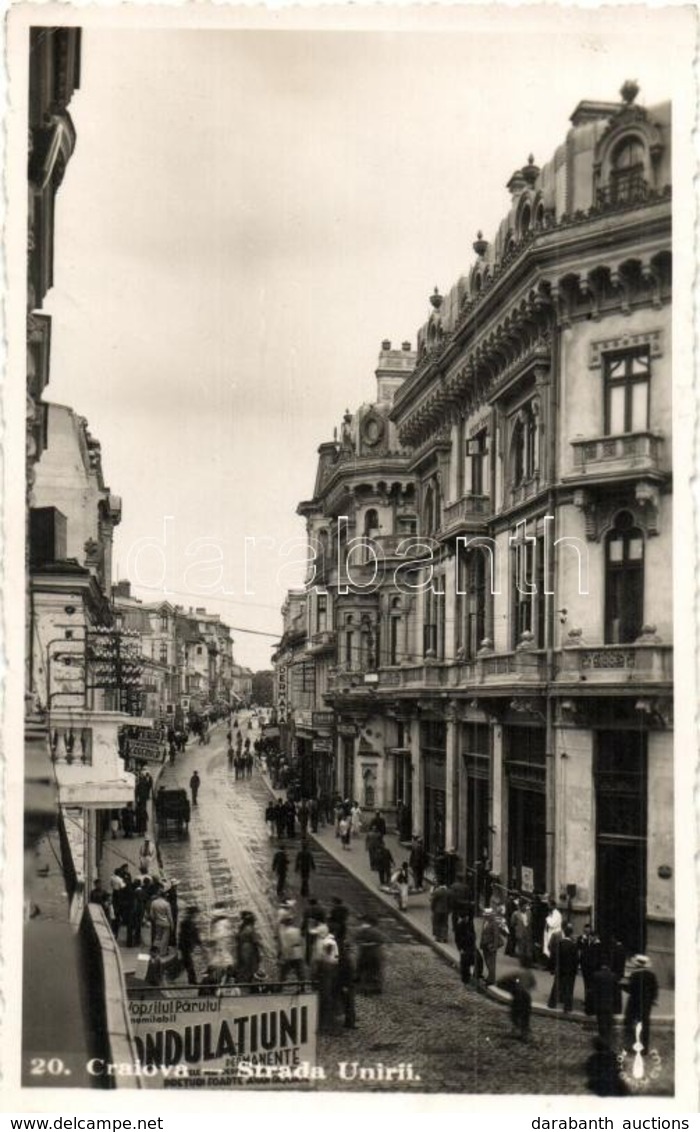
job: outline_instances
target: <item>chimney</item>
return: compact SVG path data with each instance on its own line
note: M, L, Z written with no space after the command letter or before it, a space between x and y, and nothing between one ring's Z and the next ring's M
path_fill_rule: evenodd
M113 597L117 597L129 599L131 596L131 587L130 580L119 580L112 588Z

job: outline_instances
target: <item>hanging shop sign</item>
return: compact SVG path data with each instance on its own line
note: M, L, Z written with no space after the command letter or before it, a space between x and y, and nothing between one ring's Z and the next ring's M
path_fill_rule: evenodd
M317 730L326 731L331 731L334 724L334 711L312 711L312 727Z
M312 750L316 753L323 753L328 754L332 753L332 745L330 741L324 740L314 739L312 743Z
M273 1085L277 1083L314 1079L316 1065L317 995L313 993L240 995L236 988L222 989L220 996L200 997L198 991L154 991L139 989L129 989L129 1014L138 1058L135 1069L147 1088L226 1088L249 1084Z
M137 761L157 763L161 763L164 759L165 755L165 747L160 737L148 738L140 738L137 739L129 738L126 743L126 755L130 760Z

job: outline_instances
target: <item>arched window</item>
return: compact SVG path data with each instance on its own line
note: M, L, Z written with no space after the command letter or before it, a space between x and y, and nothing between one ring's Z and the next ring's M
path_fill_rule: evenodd
M633 516L627 511L622 511L616 518L613 528L605 539L606 571L605 612L605 644L620 644L633 642L639 637L643 626L644 594L644 540L642 531L634 525Z
M530 207L527 203L522 210L520 218L520 232L522 238L529 230L531 222L531 211Z
M523 482L530 480L536 475L538 464L537 419L532 404L528 404L518 412L512 431L510 453L511 486L516 487Z
M646 194L645 167L645 146L638 137L627 137L620 142L613 153L610 177L610 194L613 201L629 201L641 199Z
M535 229L542 229L544 226L544 204L540 201L537 208L535 218Z

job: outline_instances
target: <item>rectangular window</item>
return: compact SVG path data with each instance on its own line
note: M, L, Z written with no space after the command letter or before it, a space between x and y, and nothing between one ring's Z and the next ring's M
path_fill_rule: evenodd
M324 632L327 628L327 594L317 594L316 625L316 632Z
M650 363L648 347L605 356L605 435L611 435L646 431L649 426Z
M513 596L512 647L516 648L521 642L523 633L531 633L534 648L543 648L545 633L545 606L544 543L542 536L537 537L536 541L530 536L512 547L512 590Z
M467 453L471 467L470 481L471 485L471 494L476 495L488 494L487 475L488 434L486 429L482 429L478 434L467 442Z

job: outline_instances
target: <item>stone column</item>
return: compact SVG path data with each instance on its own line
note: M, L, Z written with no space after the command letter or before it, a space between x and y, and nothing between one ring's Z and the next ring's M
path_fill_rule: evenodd
M493 752L491 772L491 808L489 816L490 825L496 829L491 840L492 868L494 873L503 874L502 862L507 862L507 824L503 801L503 728L499 723L493 726Z
M445 826L445 850L457 849L458 806L457 773L459 758L459 745L460 725L457 712L457 706L453 701L449 706L446 716L446 803Z
M412 775L412 797L411 801L413 824L413 831L421 836L424 832L423 821L423 784L422 765L420 753L420 721L415 717L410 724L410 740Z

